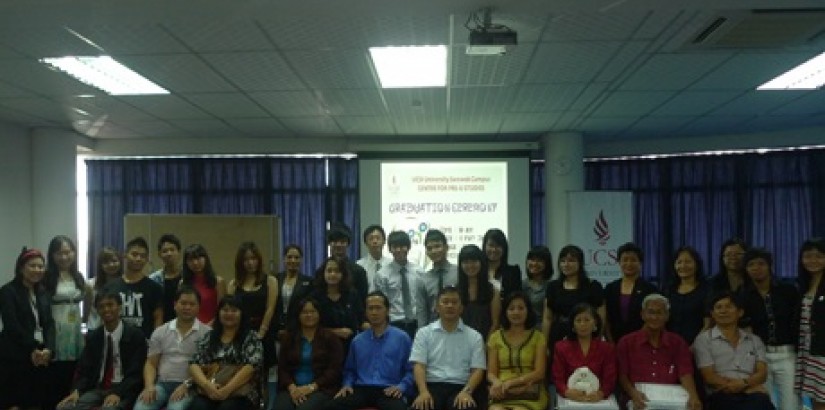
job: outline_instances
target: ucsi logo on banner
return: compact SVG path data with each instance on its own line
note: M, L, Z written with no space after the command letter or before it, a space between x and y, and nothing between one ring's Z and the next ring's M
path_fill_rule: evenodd
M632 241L632 228L633 224L632 207L632 192L572 192L568 195L570 214L570 237L572 243L582 248L585 254L585 268L589 276L605 284L620 277L621 273L617 260L616 249L622 244Z

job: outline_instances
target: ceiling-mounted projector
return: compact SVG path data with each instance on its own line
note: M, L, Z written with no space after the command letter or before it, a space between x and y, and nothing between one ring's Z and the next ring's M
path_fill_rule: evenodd
M469 38L469 44L466 49L466 55L473 55L487 56L496 55L503 55L507 53L509 47L517 46L517 32L502 24L494 24L492 21L492 8L487 7L470 14L464 26L470 31ZM475 27L470 26L471 21L475 23Z
M466 55L502 55L506 54L508 48L517 45L517 33L509 28L490 28L488 29L476 29L470 31L469 40L469 44L466 49Z

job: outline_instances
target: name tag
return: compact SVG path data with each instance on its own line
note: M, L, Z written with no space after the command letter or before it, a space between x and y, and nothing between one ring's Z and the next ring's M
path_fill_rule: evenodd
M37 328L34 333L34 338L37 342L42 343L44 342L44 338L42 329L41 328Z

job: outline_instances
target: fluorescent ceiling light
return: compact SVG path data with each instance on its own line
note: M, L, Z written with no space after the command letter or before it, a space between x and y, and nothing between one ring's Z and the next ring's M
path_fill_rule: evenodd
M116 61L109 56L66 56L68 57L47 58L39 59L44 63L66 73L80 81L89 85L100 89L111 95L134 95L157 94L170 94L166 90Z
M812 90L821 87L825 82L825 52L818 55L794 68L761 85L756 90Z
M373 47L369 48L370 53L381 84L382 88L442 87L446 87L447 63L447 47L442 45L434 46L409 46L387 47Z

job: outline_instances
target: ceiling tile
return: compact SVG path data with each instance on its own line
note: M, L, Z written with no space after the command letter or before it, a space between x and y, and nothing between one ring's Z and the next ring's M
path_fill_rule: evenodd
M218 74L194 55L184 54L170 54L168 55L136 56L124 56L120 57L121 62L145 77L174 93L209 92L221 92L236 91L235 87L228 83Z
M56 124L52 121L25 113L15 109L7 108L3 104L3 100L0 98L0 121L31 127L48 125L52 125Z
M24 56L8 47L1 44L0 45L0 60L11 59L19 59L24 58Z
M151 54L188 52L187 48L164 30L159 24L124 24L120 22L116 24L96 24L85 26L72 26L71 28L97 45L103 48L104 52L114 56L125 54Z
M543 34L542 41L587 40L606 40L629 39L646 18L646 14L633 11L610 10L609 12L579 12L558 14L551 17Z
M736 98L723 105L716 108L710 115L759 115L764 114L776 108L780 108L792 102L808 92L804 91L761 91L751 90L741 94Z
M272 118L240 118L236 119L228 119L227 122L234 128L248 135L256 137L283 138L293 136L292 132L288 131L279 120Z
M563 114L562 112L546 112L544 113L505 113L503 117L500 133L548 132L553 129L554 125Z
M535 44L527 43L520 43L518 47L513 48L506 55L488 56L481 56L465 55L466 46L453 47L451 50L452 54L450 84L452 86L485 86L511 84L517 83L523 76L535 48Z
M366 50L324 50L322 51L289 51L285 52L286 59L292 66L301 68L299 75L305 82L313 88L375 88L377 84L377 79L373 77L371 67L368 61L368 54Z
M136 107L160 119L199 119L214 118L210 114L173 94L167 95L120 96L118 98L126 103Z
M583 116L583 111L568 111L562 114L559 118L557 122L553 126L553 130L566 130L575 129L574 126L580 121Z
M72 97L60 98L59 100L63 106L70 110L81 110L93 118L105 116L111 121L118 123L124 122L147 121L156 120L153 116L131 105L125 103L113 97L104 95L92 98L78 97Z
M680 135L697 136L703 136L711 134L719 135L723 134L739 132L740 125L752 118L752 116L703 116L685 125L679 132Z
M423 89L392 89L382 90L388 105L391 118L396 129L399 134L443 134L447 132L446 102L446 89L440 88L427 88Z
M617 117L639 115L645 115L660 105L673 96L672 92L641 91L637 92L623 91L615 91L608 96L590 115L600 117Z
M377 116L384 115L386 112L380 93L377 89L330 89L316 91L316 96L329 111L332 115L339 116Z
M625 42L619 49L616 54L612 57L608 63L604 64L595 81L603 82L608 81L613 81L625 74L631 66L634 67L646 56L645 52L649 49L649 42L639 40Z
M107 121L100 126L96 126L90 127L83 123L75 122L74 129L81 134L94 138L108 138L112 139L117 138L136 138L144 136L124 127Z
M665 138L676 134L678 130L686 124L697 118L693 116L658 116L656 117L646 117L642 118L627 129L622 132L622 137L631 138L645 138L650 137Z
M26 56L36 59L47 57L54 57L72 55L99 55L100 51L69 32L63 25L38 25L34 22L29 26L24 28L16 27L10 27L6 29L0 29L0 42Z
M692 89L746 89L751 90L812 57L814 53L802 53L750 52L736 55L700 80L692 85Z
M143 137L150 138L175 138L192 137L193 135L189 132L173 125L165 121L148 121L144 122L124 123L119 125Z
M271 50L274 46L269 42L264 33L253 21L229 18L193 18L182 21L164 23L164 27L171 33L197 52Z
M825 87L815 91L809 91L799 98L779 106L770 113L772 114L785 114L789 115L798 114L818 114L825 113ZM778 99L790 98L795 92L778 91L769 93L772 97L774 93L779 93Z
M586 86L585 84L579 84L571 83L569 84L532 84L522 85L517 87L515 97L507 109L508 112L520 112L531 113L553 111L563 111L571 107L576 100L580 97Z
M623 43L615 41L581 41L579 42L551 43L540 43L528 68L523 82L531 83L566 82L590 82L596 77L603 67L617 51Z
M43 95L53 96L62 95L102 94L103 92L95 88L88 86L61 72L47 68L44 64L27 60L0 60L0 72L4 81L18 87Z
M298 90L306 88L300 78L294 73L292 69L277 52L269 51L259 52L225 53L219 54L203 54L202 57L227 79L241 90L253 91Z
M341 129L331 117L300 117L286 118L282 119L282 123L290 130L298 135L309 136L317 136L338 135L342 133Z
M272 18L258 18L259 23L279 49L287 50L365 49L373 46L410 45L424 44L428 45L447 44L449 39L449 17L443 14L420 15L401 13L386 15L367 13L345 18L337 14L314 13L310 18L285 18L277 16Z
M606 97L605 91L610 83L600 82L598 83L589 83L587 86L571 106L570 109L575 110L585 110L592 104L602 98Z
M684 89L704 76L727 59L731 58L731 53L711 53L707 54L663 54L653 55L626 80L620 86L620 90L679 90Z
M13 85L13 84L0 81L0 98L7 97L35 97L31 92L24 90Z
M639 117L631 116L624 117L589 117L580 122L577 126L577 128L586 134L591 134L595 136L612 136L620 133L631 126L640 119Z
M806 115L765 115L756 117L748 120L739 125L740 132L768 132L786 129L787 130L809 126L807 123L810 116Z
M188 132L195 137L212 137L231 138L241 136L241 133L220 120L207 119L205 120L169 120L171 124Z
M206 94L188 94L183 96L186 100L219 118L257 118L267 116L267 113L257 104L248 98L246 95L238 93L210 93Z
M467 113L452 113L449 118L448 131L450 135L461 134L489 134L493 130L500 130L504 117L503 111L482 116L477 116Z
M655 39L663 32L673 25L686 18L684 15L686 11L675 8L671 9L665 8L658 8L647 12L643 21L632 34L632 38L637 39Z
M325 115L329 115L329 109L319 102L313 93L309 91L284 91L280 92L258 92L248 93L249 97L256 101L265 109L275 117L299 117Z
M68 110L55 101L50 99L39 97L27 97L25 98L17 98L13 99L9 98L0 100L0 106L16 110L29 115L45 119L50 121L63 122L67 123L73 116Z
M345 134L354 136L363 135L395 135L395 132L388 118L383 116L348 116L340 117L334 117L336 121Z
M653 111L651 116L686 116L701 115L712 112L716 108L725 103L735 98L740 93L729 91L686 91L678 94Z
M452 116L457 114L469 117L476 117L481 120L484 116L496 116L507 111L512 104L516 89L508 87L476 87L474 88L456 88L451 90L450 112Z
M675 52L687 50L695 50L696 46L692 45L692 41L703 31L709 27L720 15L719 9L714 8L710 10L705 10L689 9L681 10L675 20L669 22L665 29L658 36L654 41L654 49L660 52Z

